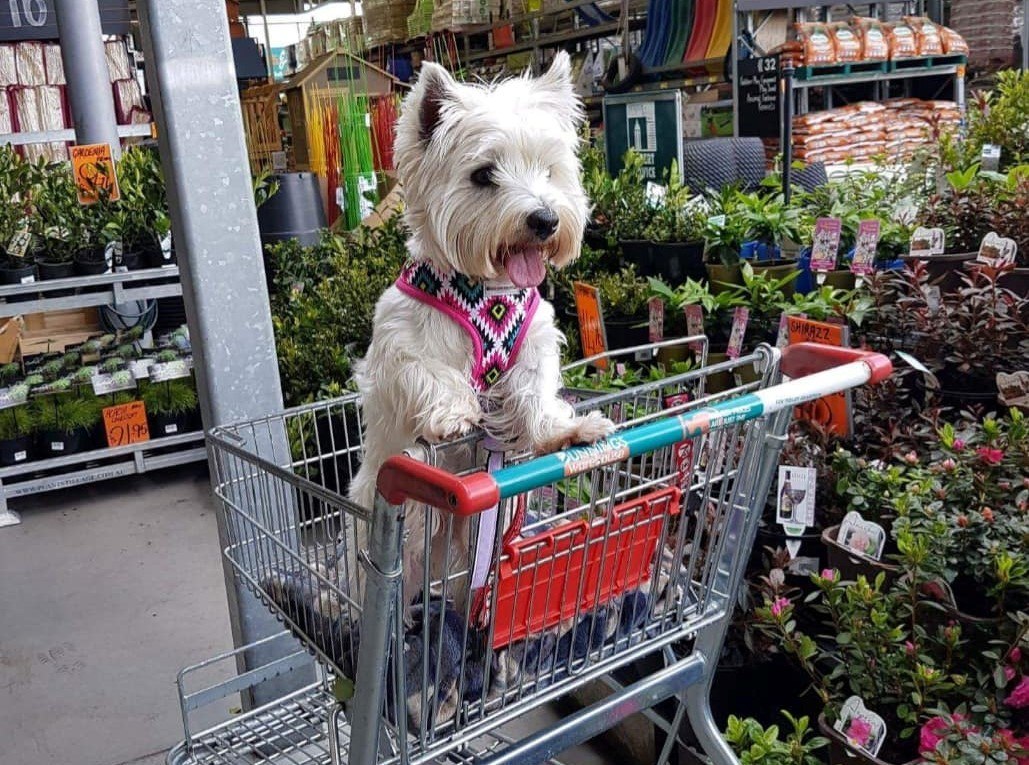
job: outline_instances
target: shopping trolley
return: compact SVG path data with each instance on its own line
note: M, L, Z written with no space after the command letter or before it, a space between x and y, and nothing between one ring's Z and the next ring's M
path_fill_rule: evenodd
M497 764L543 762L668 699L677 698L702 747L715 763L737 763L711 717L708 694L727 625L793 409L799 403L888 377L889 359L861 351L804 344L781 350L762 345L753 354L616 391L570 394L579 410L602 410L619 425L614 435L601 442L544 456L514 455L500 469L484 472L489 445L476 435L389 459L379 473L375 508L358 507L344 498L361 454L360 399L352 396L213 431L209 436L215 485L230 542L224 552L234 571L324 667L317 683L195 734L189 714L219 695L215 686L191 692L180 677L187 740L169 755L169 763L350 763L354 765L417 765L435 760ZM663 656L664 668L559 721L515 740L504 729L540 707L643 657ZM230 693L290 669L303 654L298 651L223 685ZM405 546L426 551L418 580L403 587ZM422 538L405 538L405 513L431 513ZM707 382L728 371L737 384L714 393ZM706 360L706 340L691 338L664 344L689 343ZM667 760L673 736L660 754Z

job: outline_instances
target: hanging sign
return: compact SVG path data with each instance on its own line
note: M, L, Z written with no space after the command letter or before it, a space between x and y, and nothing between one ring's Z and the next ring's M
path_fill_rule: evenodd
M851 431L851 412L849 392L845 391L827 396L804 404L796 408L795 413L796 418L819 423L828 430L842 437L848 437ZM840 347L847 347L849 340L848 327L791 316L788 319L788 335L790 344L809 342Z
M739 136L770 138L780 138L781 122L780 68L778 55L768 57L744 59L737 61L739 97Z
M58 35L56 0L8 0L0 3L0 42L14 42L36 40L58 40ZM131 16L128 0L95 0L99 7L102 33L109 35L127 35L131 33Z
M646 93L605 96L603 104L607 169L613 177L622 169L624 156L630 148L640 154L643 160L643 179L660 183L675 161L681 173L683 162L682 93L678 90L670 92Z
M140 401L134 401L125 404L104 408L102 411L108 446L117 447L150 440L150 436L144 403Z
M574 295L578 319L583 358L586 358L607 352L607 341L601 306L599 290L591 285L581 282L574 282ZM606 359L598 359L594 365L600 369L607 369L608 363Z
M101 192L106 191L109 201L118 201L120 194L110 144L103 143L75 146L70 148L74 179L78 192L78 201L85 206L99 201Z

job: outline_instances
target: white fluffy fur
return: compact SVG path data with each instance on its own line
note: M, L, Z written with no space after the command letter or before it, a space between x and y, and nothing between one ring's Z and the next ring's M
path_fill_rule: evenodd
M397 127L395 156L406 205L406 220L412 232L407 247L414 258L431 260L487 282L509 284L503 265L503 252L534 241L526 218L543 205L557 213L558 229L542 246L553 266L561 267L578 256L588 205L580 184L576 151L582 112L571 86L568 56L560 52L548 72L538 78L516 78L488 86L457 84L443 68L426 62L416 86L406 100ZM375 310L373 339L366 358L356 367L365 419L364 460L350 491L353 501L372 508L377 473L385 458L413 447L419 438L436 443L466 434L477 426L517 447L545 453L579 442L592 442L609 434L614 426L596 412L581 418L561 399L560 348L564 338L554 323L553 307L541 301L514 365L490 392L491 408L487 416L469 381L473 362L473 346L465 330L441 312L391 287L381 297ZM405 599L411 602L424 573L425 508L408 513L404 560ZM485 188L472 182L471 173L486 164L494 167L494 186ZM451 564L467 568L467 550L455 550ZM434 580L444 573L429 566Z

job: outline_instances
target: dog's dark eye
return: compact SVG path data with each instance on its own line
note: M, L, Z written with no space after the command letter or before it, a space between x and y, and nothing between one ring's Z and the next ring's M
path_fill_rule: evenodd
M485 187L495 185L493 174L495 169L491 164L477 169L471 174L471 179L474 184L481 187Z

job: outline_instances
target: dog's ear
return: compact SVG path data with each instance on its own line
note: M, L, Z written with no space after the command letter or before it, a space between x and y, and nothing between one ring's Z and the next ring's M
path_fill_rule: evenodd
M422 140L430 142L441 121L444 105L457 101L457 83L445 68L435 63L424 62L413 94L418 99L419 119L419 135Z
M570 56L562 50L557 52L548 70L534 81L533 95L539 104L558 116L573 130L577 130L583 121L585 116L581 101L576 95L572 85Z

